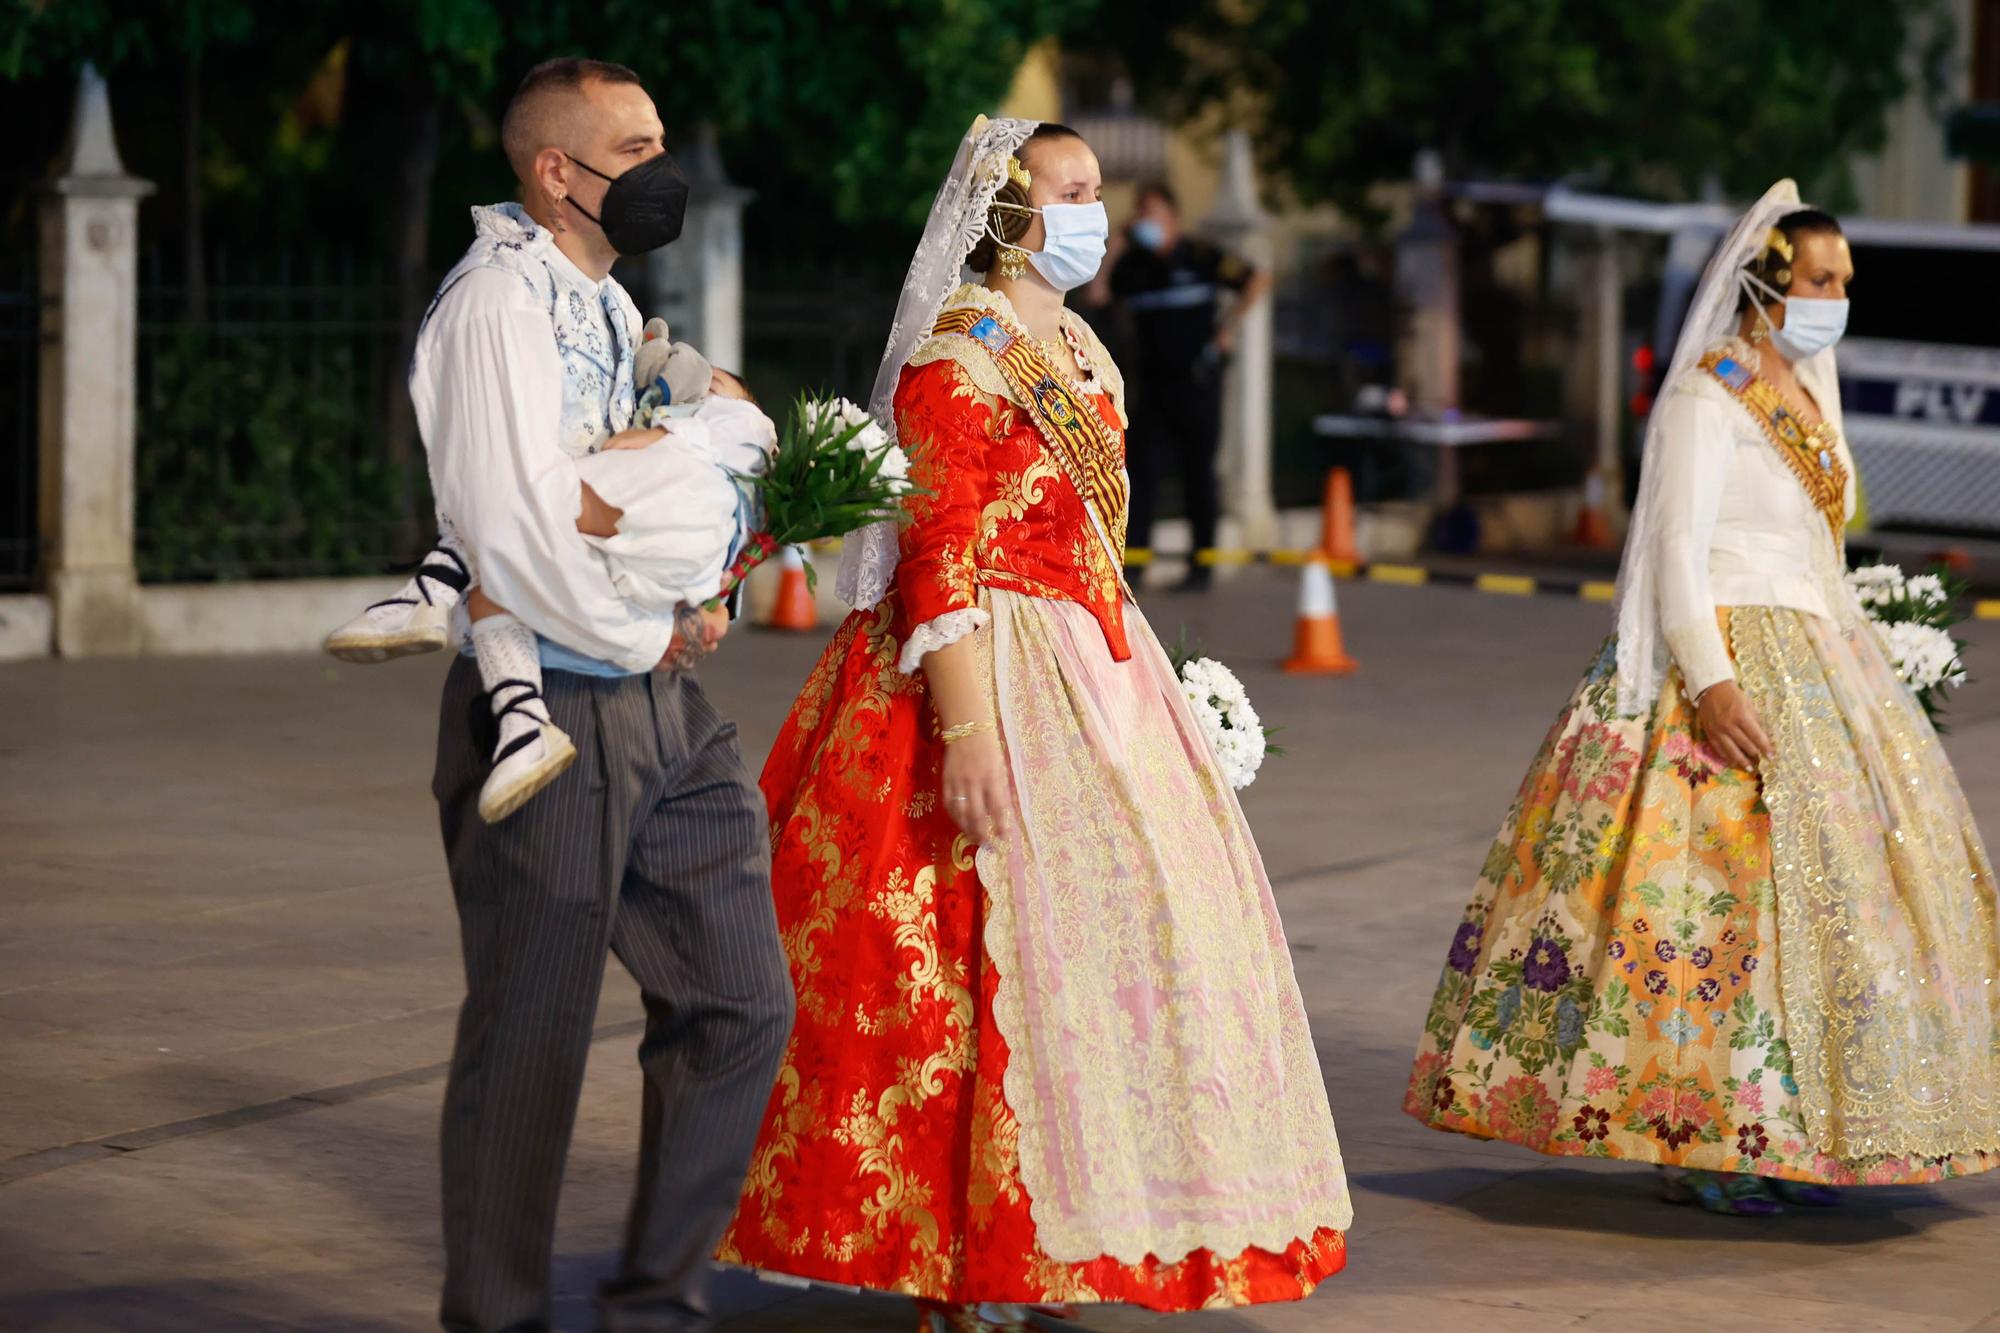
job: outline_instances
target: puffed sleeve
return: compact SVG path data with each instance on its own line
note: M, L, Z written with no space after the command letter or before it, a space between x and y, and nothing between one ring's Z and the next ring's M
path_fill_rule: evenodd
M1736 677L1733 663L1719 627L1709 577L1710 547L1734 449L1730 406L1692 388L1669 394L1662 406L1661 432L1655 446L1660 453L1647 464L1659 468L1660 519L1651 554L1658 571L1661 632L1681 673L1688 698L1696 698L1713 684Z
M896 581L910 626L898 664L905 674L915 673L927 654L959 640L987 623L988 614L978 606L976 548L989 479L987 458L999 402L979 389L955 361L941 360L904 370L894 402L899 441L910 459L912 481L927 494L914 495L906 504L908 520L901 531Z

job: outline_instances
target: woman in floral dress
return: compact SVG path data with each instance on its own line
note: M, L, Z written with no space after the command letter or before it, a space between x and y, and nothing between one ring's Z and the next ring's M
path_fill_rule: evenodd
M1898 679L1844 576L1843 536L1855 495L1831 349L1844 325L1852 259L1835 220L1801 207L1789 180L1774 188L1724 240L1696 296L1646 446L1641 494L1620 577L1618 625L1532 762L1450 946L1409 1084L1404 1109L1433 1128L1513 1142L1548 1154L1619 1158L1669 1167L1668 1198L1746 1216L1835 1201L1833 1186L1929 1182L2000 1165L2000 970L1992 870L1954 773L1921 706Z
M983 117L968 135L911 268L873 408L910 454L920 496L906 523L850 539L841 590L858 609L836 633L783 728L761 779L772 810L775 903L799 998L798 1021L722 1259L766 1271L917 1296L934 1327L1018 1326L1035 1304L1120 1300L1170 1310L1301 1298L1343 1265L1350 1204L1325 1089L1273 899L1249 829L1161 649L1123 584L1123 383L1100 342L1062 303L1101 261L1106 233L1096 158L1073 130Z

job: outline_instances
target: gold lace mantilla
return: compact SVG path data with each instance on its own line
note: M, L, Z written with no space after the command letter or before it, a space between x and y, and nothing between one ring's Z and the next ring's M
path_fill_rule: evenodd
M1773 742L1761 776L1771 827L1784 1024L1808 1132L1819 1149L1843 1160L1895 1154L1934 1158L2000 1148L2000 971L1993 873L1961 790L1931 726L1887 662L1871 628L1850 612L1831 619L1762 607L1738 607L1730 619L1740 678Z

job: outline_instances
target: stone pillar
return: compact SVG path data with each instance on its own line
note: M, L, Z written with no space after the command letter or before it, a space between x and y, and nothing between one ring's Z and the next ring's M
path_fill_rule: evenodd
M692 147L677 159L691 189L682 237L648 257L648 276L655 306L645 314L666 317L674 339L692 342L713 364L740 373L743 369L743 299L741 217L752 192L729 183L716 143L713 126L703 124Z
M80 76L71 131L59 175L46 185L40 208L41 355L40 360L40 512L43 580L53 603L55 649L67 657L140 651L142 632L134 557L135 404L137 315L137 208L154 186L125 172L115 144L106 83L88 64Z
M1400 315L1398 377L1413 409L1428 416L1446 413L1460 406L1460 296L1457 236L1445 205L1443 159L1428 149L1416 161L1413 216L1396 241L1395 285Z
M1222 462L1224 514L1237 525L1237 543L1255 550L1273 546L1279 532L1272 485L1273 297L1265 296L1236 325L1234 353L1224 383ZM1263 272L1270 273L1275 259L1270 218L1258 196L1252 144L1247 131L1231 128L1221 136L1222 160L1215 206L1204 224L1214 241Z
M1619 236L1612 228L1598 228L1592 274L1591 324L1594 344L1595 390L1593 394L1596 452L1592 470L1604 488L1606 515L1622 511L1624 500L1622 438L1625 408L1624 393L1624 289Z

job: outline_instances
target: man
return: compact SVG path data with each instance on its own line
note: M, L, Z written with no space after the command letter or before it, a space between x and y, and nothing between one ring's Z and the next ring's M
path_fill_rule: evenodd
M1180 476L1196 554L1214 548L1219 514L1216 468L1220 437L1223 372L1239 321L1270 286L1269 276L1213 246L1184 234L1176 196L1163 182L1142 186L1124 250L1111 273L1111 292L1129 314L1136 345L1139 374L1127 444L1131 489L1128 547L1150 549L1159 481L1170 469ZM1211 581L1211 567L1194 559L1181 589L1204 591ZM1218 298L1225 289L1237 294L1225 317L1219 317Z
M630 425L639 315L609 272L616 257L663 245L678 233L687 189L665 153L659 115L630 70L567 59L531 71L507 111L502 136L523 202L475 211L479 239L444 284L418 338L410 386L439 501L477 560L482 591L537 633L547 715L574 739L580 760L515 816L489 825L476 814L496 721L476 666L461 655L445 683L434 787L461 929L467 984L443 1111L442 1148L446 1272L441 1322L463 1333L527 1333L548 1328L551 1236L608 950L638 979L646 1006L644 1119L639 1176L618 1274L599 1300L604 1330L685 1329L704 1325L700 1278L731 1213L790 1025L793 998L769 896L766 808L741 767L733 725L719 718L690 674L657 670L678 651L674 617L648 616L622 601L578 529L608 536L621 514L580 483L573 461ZM726 615L684 618L711 648L727 629Z

